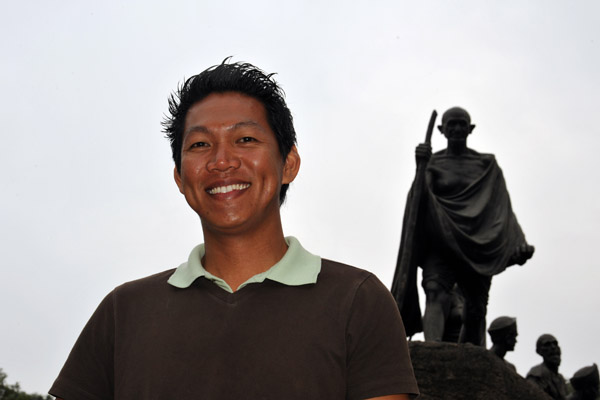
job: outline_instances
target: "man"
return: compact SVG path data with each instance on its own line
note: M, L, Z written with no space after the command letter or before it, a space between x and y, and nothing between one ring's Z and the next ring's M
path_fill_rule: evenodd
M421 330L421 322L415 279L417 263L423 268L423 286L426 296L426 308L422 322L422 327L426 341L441 341L444 335L444 326L449 313L452 287L456 282L465 299L464 322L459 342L484 346L487 305L492 276L501 272L510 265L523 264L533 255L534 248L528 244L513 212L502 173L492 154L481 154L467 147L467 137L475 128L466 110L455 106L443 113L442 124L438 128L447 140L447 148L432 155L430 144L420 144L416 150L417 165L426 164L425 185L418 211L407 209L406 215L413 212L418 212L417 250L400 248L400 255L404 251L414 251L416 263L412 265L406 292L411 298L404 301L402 311L407 330L410 335ZM412 188L408 199L415 194Z
M175 183L193 210L199 215L205 242L192 250L187 262L174 269L119 286L105 298L81 334L50 393L65 400L98 399L407 399L418 395L403 328L393 297L371 273L317 257L302 248L297 239L283 236L279 207L300 166L292 118L277 82L252 65L223 63L188 79L169 102L170 117L163 123L173 149Z
M517 341L516 339L518 334L517 329L516 318L506 316L502 316L493 320L488 329L489 334L493 344L489 350L501 359L505 361L506 365L511 369L516 372L516 369L514 365L504 359L505 356L508 351L513 351Z
M565 400L567 396L567 388L565 380L562 375L558 372L558 368L561 362L561 350L555 337L549 334L543 334L538 339L536 343L536 352L543 357L543 363L531 368L526 377L527 380L537 385L549 395L553 400Z
M568 398L568 400L597 400L598 396L600 393L600 378L597 366L598 365L595 364L582 368L577 371L570 380L572 386L575 391Z

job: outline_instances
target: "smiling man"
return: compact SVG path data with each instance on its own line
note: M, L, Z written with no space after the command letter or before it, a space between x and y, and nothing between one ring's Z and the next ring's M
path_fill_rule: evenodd
M289 186L299 172L300 162L292 119L278 84L268 75L250 64L224 62L188 79L170 99L170 117L163 123L173 151L175 183L200 219L205 242L192 250L187 261L177 268L119 286L104 299L80 335L50 393L64 400L98 399L384 399L393 400L414 398L418 393L399 312L389 291L369 272L321 258L306 251L294 237L284 237L279 210Z

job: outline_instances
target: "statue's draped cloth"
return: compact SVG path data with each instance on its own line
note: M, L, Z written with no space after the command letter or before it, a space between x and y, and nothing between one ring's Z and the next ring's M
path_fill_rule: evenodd
M411 335L422 330L421 317L416 284L416 269L426 251L442 251L450 254L454 262L458 262L482 275L492 276L501 272L508 267L516 247L525 242L524 235L512 210L510 199L502 173L493 155L471 151L467 156L461 156L461 169L483 171L477 176L473 176L469 184L450 194L440 195L432 183L435 176L435 182L452 182L453 175L456 175L456 163L441 152L434 154L427 165L425 183L418 210L411 210L411 197L415 188L414 182L409 193L404 221L409 213L418 212L416 235L413 248L406 248L404 227L399 256L406 251L411 253L407 284L401 313L406 326L407 334Z

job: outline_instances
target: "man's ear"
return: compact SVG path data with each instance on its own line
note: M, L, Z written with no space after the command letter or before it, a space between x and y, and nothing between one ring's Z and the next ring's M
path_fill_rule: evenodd
M471 124L469 128L469 134L473 132L472 131L475 129L476 125L475 124Z
M444 134L443 127L443 125L438 125L437 127L440 133Z
M284 165L283 169L282 184L288 184L292 182L295 178L298 173L300 167L301 161L298 151L296 146L293 146L287 156Z
M183 194L183 186L180 174L177 169L177 167L174 167L174 180L178 187L180 192Z

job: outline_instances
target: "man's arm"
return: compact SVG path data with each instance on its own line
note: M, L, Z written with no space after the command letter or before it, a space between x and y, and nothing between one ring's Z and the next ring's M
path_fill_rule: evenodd
M88 393L95 398L112 399L112 387L111 378L114 374L113 365L114 343L113 336L115 328L114 324L113 291L102 300L102 301L88 322L77 340L57 378L48 392L58 399L76 400L81 398L80 393Z
M509 260L509 266L515 264L522 265L526 264L524 263L533 256L535 250L534 246L530 245L524 241L521 245L516 247L514 252Z
M370 275L356 290L346 329L347 338L348 366L348 397L372 400L398 400L414 398L418 392L418 389L411 363L405 334L398 308L390 292L374 275Z

